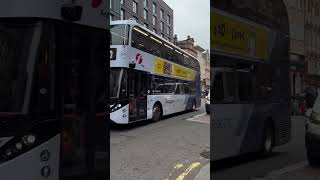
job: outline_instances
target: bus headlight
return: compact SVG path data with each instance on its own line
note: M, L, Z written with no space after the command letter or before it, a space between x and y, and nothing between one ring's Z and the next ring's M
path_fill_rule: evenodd
M117 103L111 107L111 112L114 112L124 107L126 104L125 102L121 102Z
M26 135L21 138L13 138L13 139L9 141L2 147L3 149L4 150L0 149L0 154L3 156L0 156L1 159L1 157L6 160L11 159L17 155L21 154L22 152L31 148L36 142L36 136L32 134L28 135Z
M18 144L17 142L15 146L17 150L21 150L23 146L19 141Z
M28 136L24 136L22 139L22 140L24 144L25 145L29 146L34 144L36 140L36 137L33 135L27 135Z

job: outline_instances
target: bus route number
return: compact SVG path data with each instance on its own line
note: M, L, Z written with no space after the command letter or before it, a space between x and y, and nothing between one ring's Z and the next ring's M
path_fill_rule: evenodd
M221 37L224 37L226 30L225 24L219 24L215 26L214 27L213 32L214 30L214 35Z

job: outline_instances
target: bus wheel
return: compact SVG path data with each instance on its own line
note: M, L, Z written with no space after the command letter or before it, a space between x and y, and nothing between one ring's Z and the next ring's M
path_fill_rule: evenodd
M273 129L271 125L267 125L265 128L263 136L262 153L265 156L269 156L272 152L274 145Z
M162 115L162 109L160 104L158 103L156 103L153 108L153 110L152 121L153 121L155 122L160 120Z

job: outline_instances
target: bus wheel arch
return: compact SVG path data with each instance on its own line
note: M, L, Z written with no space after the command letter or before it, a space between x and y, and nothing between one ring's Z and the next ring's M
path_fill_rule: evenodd
M152 112L152 121L156 122L157 121L158 121L162 118L163 112L162 104L158 101L153 105Z

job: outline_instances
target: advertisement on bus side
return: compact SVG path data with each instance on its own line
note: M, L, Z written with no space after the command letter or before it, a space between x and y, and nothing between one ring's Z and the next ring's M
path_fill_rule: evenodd
M223 13L218 10L213 10L211 16L211 47L215 50L220 52L232 54L238 56L242 56L250 58L258 59L264 61L268 60L269 47L272 41L271 36L268 29L243 20L238 17Z

